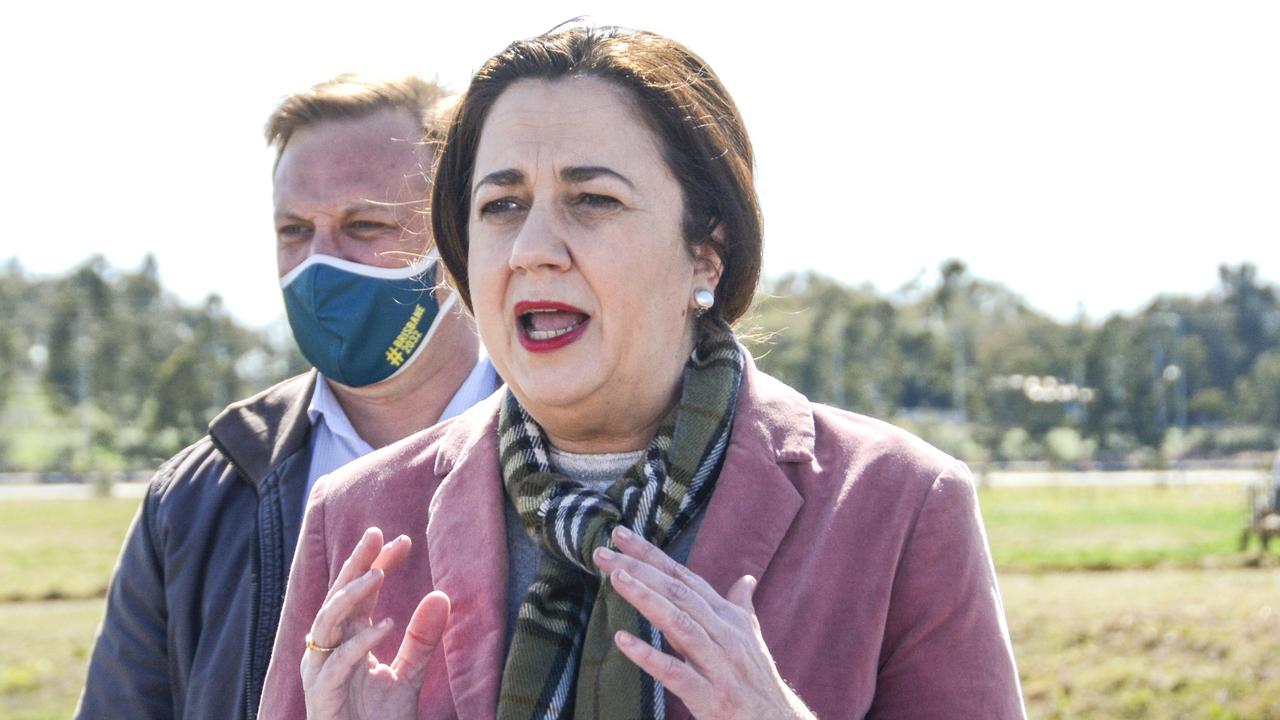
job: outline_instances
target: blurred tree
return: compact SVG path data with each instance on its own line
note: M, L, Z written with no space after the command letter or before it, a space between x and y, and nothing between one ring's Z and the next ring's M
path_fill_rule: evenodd
M70 282L64 282L56 289L47 334L47 360L43 380L53 408L61 412L67 412L80 400L81 384L81 356L83 352L83 343L77 345L81 299L80 294Z
M0 325L0 410L6 404L10 395L16 374L17 358L18 353L14 333L10 325Z
M213 402L213 395L208 376L202 372L202 359L198 342L188 341L174 349L157 370L153 394L154 401L152 414L148 421L149 427L156 433L172 427L181 435L184 444L199 433L207 421L206 415Z
M68 436L88 438L76 447L100 461L150 463L202 434L209 419L228 403L307 367L286 332L273 334L245 329L228 316L216 296L196 308L185 306L163 290L154 257L148 256L137 270L124 272L110 268L101 257L93 257L59 279L29 279L13 259L0 270L0 305L8 321L0 327L0 404L6 387L34 380L58 418L48 421L63 426ZM5 420L0 414L0 435Z
M170 324L156 322L157 317L166 315L156 259L148 253L138 271L124 274L121 279L121 303L126 310L121 321L123 378L118 410L131 416L139 414L156 378L156 369L163 363L176 342L175 327Z
M1256 265L1249 263L1244 263L1234 268L1224 265L1219 267L1223 298L1233 315L1235 334L1242 350L1238 361L1237 372L1247 372L1258 356L1268 348L1276 346L1280 332L1280 308L1274 288L1259 284Z
M18 372L19 358L19 331L16 321L19 311L18 298L22 295L24 285L21 268L15 260L10 260L6 265L4 272L0 274L0 318L4 318L4 322L0 325L0 410L3 408L8 399Z
M1249 374L1238 381L1239 389L1237 394L1245 419L1251 422L1280 429L1280 349L1264 351L1257 357Z

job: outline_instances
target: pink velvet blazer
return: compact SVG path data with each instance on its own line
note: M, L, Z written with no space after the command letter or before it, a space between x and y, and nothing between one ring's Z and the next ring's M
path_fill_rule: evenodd
M820 718L936 719L1025 717L1010 640L970 473L964 465L901 430L869 418L815 404L748 363L726 458L687 565L723 594L743 574L760 578L754 601L763 633L781 674ZM305 637L332 580L366 527L379 526L388 538L407 533L415 542L409 560L386 578L374 620L390 615L402 629L420 598L437 588L451 597L454 610L442 644L431 662L420 702L420 718L494 719L503 664L508 566L496 431L499 392L467 413L350 464L318 484L309 501L259 714L267 720L305 718L299 668ZM387 663L394 656L400 635L395 631L375 653ZM675 720L690 717L682 704L669 692L667 713Z

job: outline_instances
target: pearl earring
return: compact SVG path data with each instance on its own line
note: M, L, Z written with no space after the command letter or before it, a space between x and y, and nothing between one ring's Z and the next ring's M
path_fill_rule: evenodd
M694 292L693 297L694 303L700 312L704 312L713 307L715 301L714 294L709 290L705 288L699 288Z

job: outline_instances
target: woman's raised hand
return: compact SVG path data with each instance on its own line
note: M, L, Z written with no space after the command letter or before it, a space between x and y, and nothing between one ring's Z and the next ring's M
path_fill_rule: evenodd
M341 568L313 624L300 668L309 720L380 718L417 718L419 695L430 659L443 634L450 611L450 599L440 591L431 592L419 603L405 631L397 654L389 665L381 662L370 652L393 628L391 617L374 624L371 617L385 574L407 558L412 542L404 534L385 544L379 528L368 529Z
M684 656L683 660L661 651L625 631L618 632L614 641L625 655L679 697L697 720L717 720L731 718L814 718L811 713L780 676L764 642L751 600L757 581L749 575L739 579L724 598L699 576L670 558L658 548L625 528L617 527L612 536L621 554L600 547L594 556L597 566L608 574L617 592L658 628L672 647Z

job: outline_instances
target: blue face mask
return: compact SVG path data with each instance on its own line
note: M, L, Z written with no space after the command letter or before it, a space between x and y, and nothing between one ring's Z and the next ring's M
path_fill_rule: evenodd
M312 255L281 279L287 315L296 340L304 356L325 376L346 386L362 387L386 380L407 368L420 354L457 296L451 293L441 306L433 291L436 263L432 260L404 268L383 268L364 265L325 255Z

